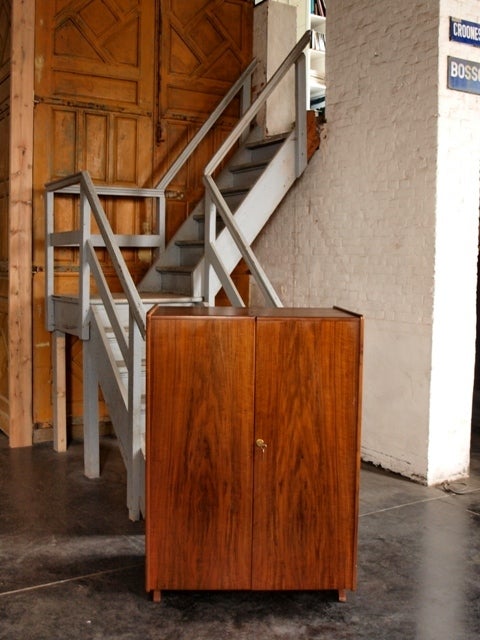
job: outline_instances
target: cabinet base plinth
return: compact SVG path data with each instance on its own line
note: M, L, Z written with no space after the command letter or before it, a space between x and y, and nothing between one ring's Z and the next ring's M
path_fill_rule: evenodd
M338 592L338 601L341 602L346 602L347 600L347 593L346 589L339 589Z
M152 593L152 600L157 603L161 602L161 591L159 590L154 590L150 593Z

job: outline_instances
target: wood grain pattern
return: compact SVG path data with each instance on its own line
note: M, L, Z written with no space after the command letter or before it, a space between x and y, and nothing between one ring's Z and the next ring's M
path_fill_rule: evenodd
M252 4L247 0L167 0L160 2L149 0L36 0L35 63L35 132L33 243L34 263L42 268L44 261L43 187L46 182L85 169L91 172L94 182L130 186L153 186L208 116L212 103L216 104L252 57ZM201 198L203 166L230 130L232 111L203 144L195 157L168 189L181 195L168 200L166 227L169 239ZM45 374L51 363L49 337L44 327L43 274L36 274L33 295L34 421L51 422L50 376ZM156 232L155 212L151 202L102 198L106 212L115 233L142 233L145 228ZM75 294L78 257L76 249L65 248L55 251L56 291ZM79 213L74 197L66 197L57 201L58 232L72 227ZM123 254L134 281L139 282L149 265L142 252L124 249ZM68 419L81 420L82 386L70 367L67 374L73 412ZM106 251L98 250L98 257L114 292L120 289ZM107 408L101 407L103 417Z
M254 483L254 522L253 589L331 589L340 587L354 588L354 550L356 519L357 456L358 452L357 421L359 346L358 320L272 319L262 318L257 321L256 418L255 437L264 439L269 446L265 453L256 452Z
M148 338L148 364L149 368L147 458L147 590L176 589L216 589L249 588L251 576L252 483L253 391L254 365L253 318L211 320L161 320L152 324Z
M9 307L8 318L9 364L8 379L9 391L10 447L32 445L32 245L32 217L33 104L30 98L33 94L33 70L31 64L34 54L34 26L35 4L34 0L12 3L11 25L12 43L10 98L10 141L9 150L10 166L9 223L8 233L9 243L9 290L8 295Z
M9 154L5 153L0 155L0 427L8 436L9 428L8 368L9 350L8 327L8 287L9 229ZM7 149L9 145L10 131L10 73L11 37L10 29L11 17L11 0L0 0L0 143L3 149Z
M358 505L361 373L363 321L360 317L337 310L304 310L262 310L197 308L181 310L160 308L149 314L147 364L147 519L146 523L147 587L159 599L161 589L336 589L342 596L356 585L356 560Z
M47 181L83 170L89 170L95 183L119 184L127 186L151 186L153 171L153 122L155 83L155 4L149 0L64 0L60 2L37 0L35 67L35 138L33 251L35 265L44 265L44 235L43 186ZM50 337L44 326L44 275L35 274L33 297L34 421L47 424L52 418L50 383L51 356ZM115 233L140 233L145 226L155 231L153 203L104 198L102 202ZM57 291L77 293L78 252L73 248L56 250L55 259ZM80 421L82 416L82 383L74 367L69 366L67 372L69 420ZM58 200L56 211L57 231L73 229L78 218L78 198L66 197ZM134 281L140 280L148 266L135 251L125 251L124 256ZM120 290L106 251L98 249L98 256L113 290ZM68 348L78 352L80 344L69 338ZM106 406L100 408L102 419L107 416Z
M157 109L157 141L155 162L156 174L159 179L205 121L243 70L252 61L253 5L247 0L191 0L187 3L183 0L165 0L162 5L160 48L161 72L158 86ZM201 198L204 191L202 180L203 168L237 121L239 110L239 103L237 98L227 109L214 129L206 138L169 187L169 192L178 194L167 202L167 239L170 239Z

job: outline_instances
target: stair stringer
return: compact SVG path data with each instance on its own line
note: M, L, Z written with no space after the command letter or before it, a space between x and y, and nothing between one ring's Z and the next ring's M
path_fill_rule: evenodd
M128 457L127 437L128 427L128 395L126 386L120 372L120 367L123 362L117 343L112 341L100 316L99 305L92 305L92 309L90 329L90 339L87 343L89 348L94 350L96 354L95 359L97 367L99 384L109 411L109 415L118 440L120 449L125 465L127 465Z
M120 449L127 473L127 505L130 519L136 520L145 515L145 485L144 481L145 461L145 397L143 391L141 401L140 424L134 429L128 407L128 391L127 387L128 375L118 344L113 334L108 331L105 322L106 314L102 305L94 304L91 309L90 339L87 348L94 350L98 381L100 387L109 412L110 418ZM143 369L132 374L137 377L141 377L141 387L145 388L145 373ZM142 362L145 358L145 343L143 342ZM128 314L128 305L125 305L125 313Z

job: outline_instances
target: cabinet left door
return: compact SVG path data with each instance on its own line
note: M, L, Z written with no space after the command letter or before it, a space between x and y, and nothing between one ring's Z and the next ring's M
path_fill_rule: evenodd
M146 527L147 591L159 592L163 589L247 589L251 588L253 411L254 385L254 337L255 323L252 318L167 317L152 315L147 340L147 422Z

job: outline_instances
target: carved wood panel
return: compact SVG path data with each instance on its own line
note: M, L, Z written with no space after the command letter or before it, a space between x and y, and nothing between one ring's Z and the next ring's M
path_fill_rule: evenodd
M0 429L8 433L9 417L8 384L8 270L9 206L9 160L8 153L1 153L0 158ZM0 0L0 146L4 150L9 148L10 126L9 100L10 96L10 54L11 40L10 35L11 13L11 0Z
M84 170L89 171L95 183L147 186L152 185L155 33L155 2L147 0L37 0L37 16L35 68L35 152L34 173L35 195L34 237L34 263L41 269L34 277L34 420L40 423L51 420L50 387L51 356L49 335L44 328L44 240L43 185L50 180ZM138 233L146 225L153 230L153 206L149 203L124 199L103 199L105 210L116 233ZM56 253L57 291L76 293L78 264L77 253L71 249L63 249ZM73 416L81 415L81 378L78 374L79 345L73 340L68 349L77 355L68 375ZM56 209L56 230L71 230L78 221L78 199L66 196ZM147 267L135 251L125 251L124 256L134 279L140 279ZM118 288L111 266L104 251L99 251L98 255L108 279Z
M252 38L253 4L248 0L192 0L187 3L181 0L163 0L162 5L160 51L161 64L157 116L156 176L161 177L170 163L177 157L252 58ZM201 147L191 160L172 182L169 189L174 195L167 208L167 237L171 236L189 214L203 194L202 168L235 123L239 108L238 101L234 101L224 114L214 132L208 136Z
M51 421L50 390L50 359L49 336L44 328L43 272L44 244L43 185L53 179L87 168L96 183L148 186L155 184L251 59L252 7L250 0L57 0L37 0L35 81L34 263L41 269L34 277L34 418L36 422ZM202 195L201 168L231 128L237 103L229 111L170 189L181 194L170 202L167 215L167 232L170 237ZM155 231L151 204L143 202L102 200L115 232L138 232L146 226ZM73 250L65 249L56 253L58 291L75 293L78 262ZM65 197L60 206L57 230L70 228L79 212L72 198ZM133 277L139 280L147 267L142 254L131 251L124 254ZM70 375L73 411L80 407L81 386L73 371ZM105 271L113 278L106 256L99 252Z

